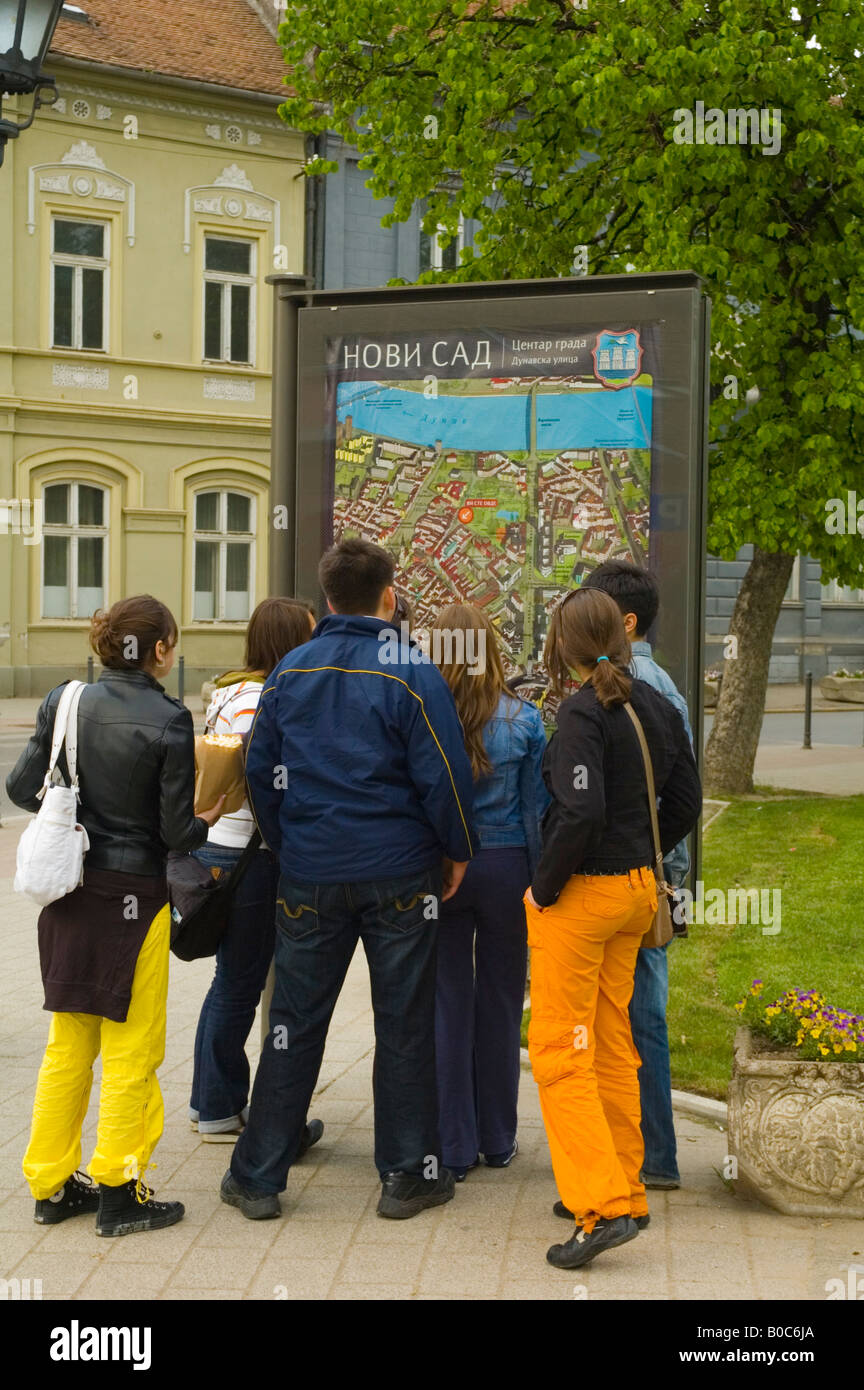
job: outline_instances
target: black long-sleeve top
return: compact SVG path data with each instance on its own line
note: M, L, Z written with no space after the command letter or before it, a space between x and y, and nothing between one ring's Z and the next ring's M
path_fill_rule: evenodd
M544 780L553 800L544 817L542 854L532 881L532 894L540 907L553 903L571 875L578 873L613 873L653 865L654 855L645 770L636 731L623 704L604 710L589 682L560 705L556 732L545 751ZM661 848L665 855L694 827L701 813L702 791L696 764L681 715L665 697L645 682L634 678L630 701L642 724L651 755L657 796Z

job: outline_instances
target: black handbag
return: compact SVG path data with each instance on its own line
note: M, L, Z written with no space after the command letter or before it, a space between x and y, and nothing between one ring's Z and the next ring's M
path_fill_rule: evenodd
M210 869L190 853L169 852L166 869L171 910L171 950L181 960L190 961L215 955L227 927L233 896L261 843L261 833L256 828L231 873L214 878Z

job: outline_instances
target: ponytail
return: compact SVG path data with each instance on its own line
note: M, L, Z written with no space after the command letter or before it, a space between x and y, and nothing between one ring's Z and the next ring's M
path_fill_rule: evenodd
M591 668L590 680L599 702L605 709L629 700L632 683L628 670L631 652L621 613L613 599L601 589L582 588L570 591L556 608L551 619L543 658L555 694L564 695L572 667Z

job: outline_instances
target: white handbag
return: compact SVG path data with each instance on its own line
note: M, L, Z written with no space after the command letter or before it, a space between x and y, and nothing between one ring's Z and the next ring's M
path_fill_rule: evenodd
M56 710L49 764L43 785L38 794L42 804L35 818L25 829L18 844L14 890L45 906L70 893L83 882L84 855L89 848L89 838L84 827L77 822L78 782L77 776L78 706L84 682L71 680L64 689ZM64 786L57 761L65 740L70 786Z

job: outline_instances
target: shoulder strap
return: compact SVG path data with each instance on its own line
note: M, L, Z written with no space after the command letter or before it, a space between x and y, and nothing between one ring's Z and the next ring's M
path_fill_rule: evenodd
M77 705L84 682L72 680L65 686L56 710L52 738L52 743L48 767L44 783L45 788L54 780L54 775L60 751L67 737L67 729L74 705L73 723L76 729L73 735L71 761L68 746L67 757L71 782L75 780L75 761L77 749Z
M627 701L624 706L634 726L639 741L646 776L651 824L655 858L655 872L659 878L663 877L663 859L660 840L656 801L656 793L650 753L642 724L631 704Z
M77 790L78 785L77 770L78 724L78 708L83 690L85 686L83 682L76 682L76 688L70 702L67 722L65 743L66 747L66 757L70 780L70 785Z

